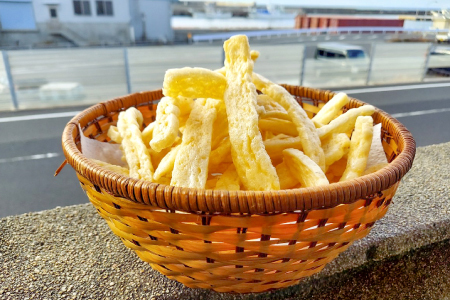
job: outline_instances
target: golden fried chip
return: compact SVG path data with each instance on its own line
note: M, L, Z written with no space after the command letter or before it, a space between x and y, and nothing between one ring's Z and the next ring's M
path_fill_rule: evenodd
M301 140L299 137L295 137L279 138L275 137L271 139L269 139L264 141L264 145L267 152L272 160L277 159L283 157L283 155L282 151L289 148L292 148L300 150L302 149L302 145Z
M279 134L280 133L292 136L298 136L298 132L293 123L289 121L280 119L275 119L272 118L268 119L260 119L258 122L259 129L262 131L269 131L275 134Z
M283 189L290 189L294 187L299 184L299 182L294 176L288 168L284 161L283 162L277 165L276 168L277 173L280 181L280 188Z
M153 178L153 168L147 147L144 145L140 128L143 118L141 112L133 107L131 107L125 111L120 113L117 124L118 130L123 142L121 143L126 160L130 169L129 171L130 177L138 179L143 179L151 181Z
M231 164L219 178L216 184L214 189L217 190L226 190L233 191L240 190L240 183L239 176L233 164Z
M356 108L351 109L346 112L330 122L330 123L321 127L316 130L321 140L325 139L334 133L346 133L352 130L355 126L356 119L360 116L369 116L373 114L375 110L374 106L368 105L363 105L363 106Z
M287 149L283 151L284 161L286 165L294 177L300 182L302 187L311 187L325 185L330 184L326 176L322 170L314 161L304 154L299 150L295 149Z
M340 115L342 108L349 102L349 98L346 94L341 92L337 94L324 105L321 109L312 119L313 122L317 128L321 127L327 124L336 117Z
M142 138L144 142L144 144L149 146L150 144L150 142L153 136L153 131L156 124L156 122L151 122L142 132ZM109 132L108 133L109 135Z
M213 169L220 164L227 161L226 160L226 159L231 156L231 143L229 138L228 137L222 140L222 141L217 148L211 151L209 162L209 168Z
M225 103L221 101L216 110L217 110L217 116L215 122L214 120L213 129L213 136L212 138L211 149L216 149L221 142L228 136L228 122Z
M355 129L352 135L351 140L350 147L347 160L347 165L345 170L340 180L340 181L344 181L352 179L360 176L365 172L368 157L372 140L373 132L373 121L372 117L368 116L359 116L356 120Z
M259 51L255 50L251 50L250 53L251 58L253 61L254 62L258 59L260 54Z
M176 186L195 188L200 188L204 189L208 175L208 166L211 149L211 140L213 123L217 115L216 107L220 104L219 100L202 98L196 100L186 125L182 139L181 145L176 157L172 174L171 185Z
M178 151L179 150L181 145L174 146L176 147L171 148L169 152L162 158L158 166L155 171L154 176L154 180L159 180L160 178L165 176L173 171L175 161Z
M317 133L316 128L312 121L308 117L306 113L290 93L280 86L271 82L267 79L260 75L253 73L253 81L258 89L279 103L287 112L291 120L295 125L298 135L301 139L302 146L304 153L320 166L321 170L325 170L325 157L321 146L321 142Z
M163 97L157 107L156 118L155 123L152 134L152 138L150 142L150 146L154 151L159 152L164 149L172 146L178 136L179 126L179 122L178 117L180 114L180 110L176 104L176 100L172 98L168 97Z
M170 69L166 71L163 84L163 95L175 98L180 96L188 98L204 98L223 99L223 95L226 87L226 80L224 76L218 72L202 68L192 68L187 67L179 69Z
M350 145L350 140L345 133L338 133L332 134L329 138L323 141L322 146L324 150L326 163L327 168L335 162L339 160L348 153Z
M90 159L94 162L100 166L109 170L120 174L125 176L129 176L129 170L126 168L119 166L107 163L99 160L94 159Z
M117 127L115 126L110 126L108 130L107 135L113 141L120 144L122 142L122 138Z
M224 96L225 103L228 116L229 132L233 161L240 179L244 187L248 190L279 190L279 181L275 169L272 164L269 156L265 150L261 135L258 128L258 115L256 111L257 99L256 89L251 80L251 75L253 71L253 62L250 56L250 50L247 37L243 35L238 35L232 37L224 43L227 86Z

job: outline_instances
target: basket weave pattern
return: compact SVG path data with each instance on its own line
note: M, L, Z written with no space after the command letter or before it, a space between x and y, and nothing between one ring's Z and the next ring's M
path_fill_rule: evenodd
M85 135L101 141L108 141L106 134L108 127L116 124L119 111L135 105L143 114L146 124L154 120L157 102L162 97L161 90L130 95L94 106L75 117L66 127L63 137L63 147L68 162L75 168L79 180L88 197L115 234L119 236L126 246L136 251L137 255L161 273L190 287L212 289L221 292L235 292L239 293L260 292L286 287L297 283L303 278L318 272L354 241L367 235L375 222L384 216L399 184L401 177L410 169L415 153L414 141L408 131L398 122L378 109L373 117L375 123L382 123L383 143L390 165L375 173L353 180L324 187L268 192L199 190L160 185L128 178L99 167L83 156L79 150L79 133L77 127L79 123ZM296 98L311 117L335 94L330 92L291 86L285 86ZM363 105L359 100L352 99L346 109Z

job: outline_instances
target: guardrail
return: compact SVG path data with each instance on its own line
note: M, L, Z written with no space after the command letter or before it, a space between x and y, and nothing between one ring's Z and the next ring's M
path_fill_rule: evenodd
M440 32L444 32L444 30L440 29L418 30L413 28L393 27L334 27L332 28L320 28L296 29L274 30L243 31L238 31L222 33L208 34L197 34L193 35L192 40L195 43L204 42L223 41L234 35L239 34L247 35L250 38L274 37L287 36L285 37L318 34L332 34L355 33L397 33L406 32L431 33L435 34Z
M191 67L201 67L215 70L223 66L223 53L222 44L208 44L177 46L114 48L79 49L18 50L2 51L0 58L0 110L28 109L61 106L86 105L103 101L134 92L161 88L165 71L170 68ZM316 46L299 43L281 44L259 44L252 47L262 53L255 64L255 72L262 74L275 82L316 87L337 88L356 86L418 82L423 81L429 68L450 68L450 55L430 55L432 43L379 43L367 42L362 48L366 50L367 58L359 60L343 59L318 59L314 56Z

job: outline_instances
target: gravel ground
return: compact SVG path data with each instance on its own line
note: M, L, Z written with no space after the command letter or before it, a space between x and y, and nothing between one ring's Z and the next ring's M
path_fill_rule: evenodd
M448 240L450 236L450 198L449 194L450 172L447 166L450 165L450 143L419 148L413 168L404 178L387 215L375 225L368 237L354 244L321 272L296 286L278 291L253 295L239 295L221 294L210 291L190 289L159 274L143 262L116 237L90 204L59 208L38 213L32 213L0 219L0 299L221 299L446 299L443 293L450 292L450 272L448 264L442 263L450 260ZM428 248L417 251L408 251L428 245ZM430 248L429 244L443 242ZM389 257L388 261L378 262Z

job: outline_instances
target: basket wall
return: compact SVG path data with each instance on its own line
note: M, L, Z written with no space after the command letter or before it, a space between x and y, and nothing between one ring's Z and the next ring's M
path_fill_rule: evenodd
M145 126L154 120L158 100L162 97L161 90L135 94L94 106L73 119L67 126L63 138L63 147L67 160L77 172L78 179L90 200L115 234L119 236L126 246L136 251L139 257L161 273L190 287L211 289L221 292L233 292L237 293L260 292L286 287L297 283L303 278L318 272L354 241L367 235L376 221L385 214L398 186L400 178L409 170L414 156L415 144L408 132L378 109L374 115L374 123L382 123L382 141L388 159L396 168L383 169L373 174L331 187L270 192L254 192L200 191L154 184L127 178L97 166L79 153L80 143L78 124L82 127L83 134L97 140L110 142L106 134L109 126L116 125L119 112L131 106L137 107L143 114ZM332 92L290 86L286 86L311 117L333 96ZM344 110L364 104L352 98Z

